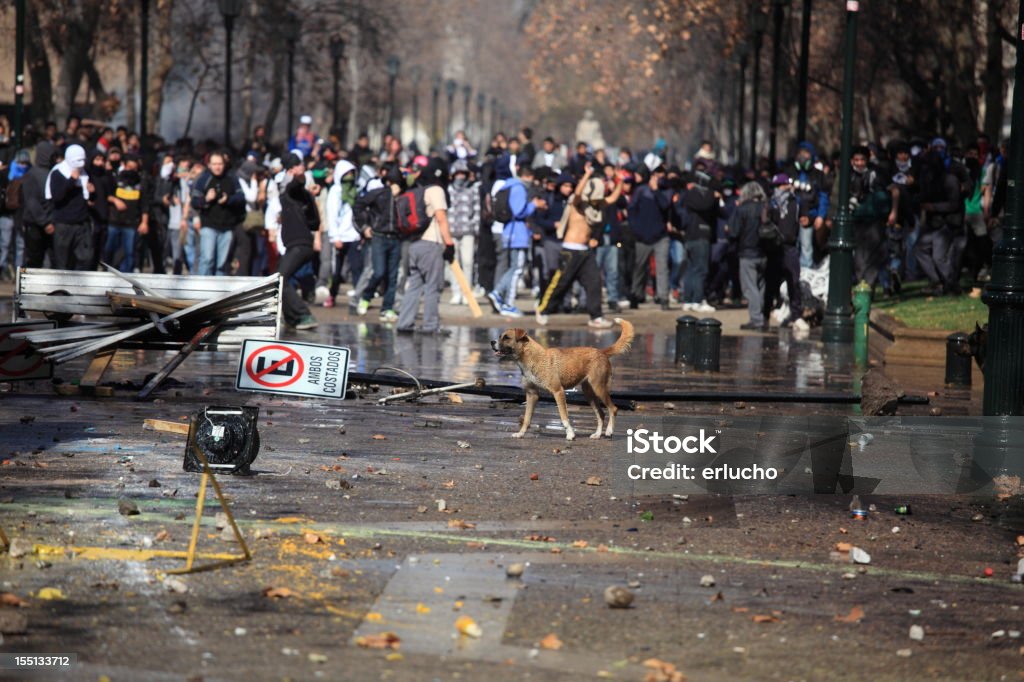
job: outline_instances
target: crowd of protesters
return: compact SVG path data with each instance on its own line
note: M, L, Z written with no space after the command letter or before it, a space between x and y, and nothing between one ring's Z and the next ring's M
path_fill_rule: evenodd
M536 145L529 127L509 137L499 132L479 151L460 131L448 146L424 152L388 134L376 150L364 133L346 150L335 136L319 137L310 116L303 116L290 140L278 147L259 126L236 152L182 138L174 145L72 115L61 132L55 124L27 132L21 150L12 147L5 120L0 119L0 277L9 278L21 266L95 271L101 262L122 270L212 276L281 273L289 283L283 304L285 321L298 330L317 326L310 305L335 306L343 295L355 316L366 315L379 297L379 317L400 331L443 334L438 306L447 287L450 304L467 304L467 295L489 302L497 314L516 319L529 307L541 325L554 313L585 312L590 328L611 327L603 311L621 313L652 301L662 309L710 313L720 306L749 308L748 330L769 330L770 313L784 303L780 326L807 325L821 310L807 299L806 274L827 266L827 241L837 215L837 156L819 155L812 143L800 142L789 159L749 169L725 165L709 141L691 156L672 153L660 139L650 150L594 149L580 141L571 150L549 136ZM937 138L862 145L852 151L850 200L856 281L866 281L880 295L898 294L904 282L925 279L932 295L961 295L961 284L985 281L1005 201L1004 151L982 135L965 147ZM471 285L467 292L448 263L457 262Z

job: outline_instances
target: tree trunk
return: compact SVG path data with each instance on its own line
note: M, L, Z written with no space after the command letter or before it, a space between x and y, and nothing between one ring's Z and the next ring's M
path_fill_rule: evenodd
M985 112L983 129L995 143L1000 138L1003 125L1005 93L1003 69L1003 42L999 34L1001 13L1003 0L988 0L986 16L986 61L982 79L984 91Z
M196 86L192 93L190 100L187 121L182 137L188 138L190 131L194 116L196 104L200 95L206 79L212 67L208 62L204 62L204 67L197 79Z
M274 128L280 109L283 97L284 74L287 57L285 50L273 50L271 55L272 63L272 69L270 89L271 93L270 103L264 119L264 125L268 135L273 139L274 133ZM284 138L287 139L287 131Z
M26 41L27 65L32 94L31 107L31 119L37 128L41 128L46 121L53 119L53 101L52 74L48 55L45 48L37 5L33 2L27 2L26 25L25 37Z
M353 145L359 133L358 122L360 98L361 72L358 61L359 51L359 33L353 33L350 38L349 46L346 50L346 58L349 74L348 83L350 87L350 97L346 130L346 139L343 143L347 148Z
M155 30L150 30L151 44L151 52L156 69L150 68L150 83L144 84L144 88L149 125L152 131L159 134L163 100L163 93L165 85L174 65L174 58L171 39L172 38L171 21L174 4L174 0L157 0Z
M61 62L58 74L55 110L58 126L62 126L69 114L73 111L74 103L85 70L84 65L89 56L89 51L93 43L99 19L101 2L93 0L87 2L73 4L71 11L63 17L67 30L61 45Z
M242 113L243 117L242 128L244 133L243 138L247 140L252 131L254 113L253 109L254 87L254 79L257 37L258 3L253 2L251 6L251 11L247 29L243 75L242 102Z

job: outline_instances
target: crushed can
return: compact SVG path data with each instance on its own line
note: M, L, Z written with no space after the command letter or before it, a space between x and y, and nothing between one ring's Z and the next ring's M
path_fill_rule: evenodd
M895 514L900 515L907 516L912 514L911 506L908 504L902 504L895 507Z

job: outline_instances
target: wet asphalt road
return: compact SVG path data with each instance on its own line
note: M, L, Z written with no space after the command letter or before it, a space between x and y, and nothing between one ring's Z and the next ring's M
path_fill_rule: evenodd
M1009 502L946 497L868 498L878 509L864 522L850 520L845 496L630 498L610 483L625 454L624 432L677 412L717 415L848 413L851 407L716 403L644 404L636 412L620 412L614 439L564 441L553 404L541 404L530 436L514 441L522 406L472 397L455 404L442 397L380 408L374 392L336 402L236 393L232 387L236 359L228 354L195 355L173 375L178 382L149 403L133 403L127 390L112 398L58 397L43 383L0 395L0 527L43 553L0 557L0 588L26 600L27 634L5 634L1 651L77 652L77 668L37 679L154 679L533 680L644 679L650 657L674 664L692 680L1019 680L1024 641L1010 636L1024 627L1024 590L1009 580L1019 551ZM177 558L140 559L134 550L186 548L199 476L181 471L184 436L142 430L143 418L180 420L206 405L259 405L262 448L253 477L220 479L254 555L252 562L179 578L188 591L173 592L165 572L182 564ZM670 328L641 334L630 356L616 360L615 389L720 387L763 390L851 390L853 373L840 362L827 372L819 343L758 335L724 340L722 377L682 375L672 368ZM429 378L515 384L517 369L494 361L485 345L497 330L459 326L453 339L399 338L375 323L360 327L340 319L303 338L351 346L357 372L388 362ZM110 378L139 383L160 358L124 352ZM202 552L232 553L239 547L216 530L212 495L199 538ZM549 343L610 343L616 334L565 329L542 336ZM861 568L829 559L839 541L869 550L872 564ZM633 608L611 610L601 596L608 585L633 585ZM400 636L399 649L358 647L354 638L389 631ZM469 615L484 631L479 640L456 634L455 621ZM581 437L591 430L589 407L569 408ZM133 499L141 514L122 517L117 501ZM898 517L891 510L897 502L912 502L914 516ZM510 563L527 564L521 579L505 577ZM60 587L63 600L40 599L45 587ZM914 623L925 629L920 643L907 637ZM265 588L287 588L282 598L263 596ZM13 671L0 671L4 679L34 679ZM700 586L704 575L713 575L715 587ZM78 365L57 372L74 379Z

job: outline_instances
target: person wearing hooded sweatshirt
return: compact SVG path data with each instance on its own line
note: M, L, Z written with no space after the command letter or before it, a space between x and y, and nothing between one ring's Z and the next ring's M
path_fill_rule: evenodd
M448 224L448 207L445 189L447 182L447 171L446 162L439 158L433 158L417 180L424 187L423 198L427 217L431 219L426 231L409 243L407 285L396 328L401 333L413 333L421 297L423 301L423 320L421 330L425 334L449 335L448 330L441 329L438 309L444 281L444 263L454 261L455 248Z
M628 208L630 226L636 239L630 307L636 309L645 299L645 290L649 275L649 262L651 254L655 256L656 294L664 310L669 308L669 261L670 239L667 229L667 218L671 203L671 198L662 187L665 176L663 167L659 166L652 172L642 174L644 182L635 189Z
M554 188L544 194L546 206L534 212L534 221L541 234L540 250L542 263L540 291L545 291L558 268L562 242L558 233L558 228L564 214L567 202L575 189L575 184L572 176L567 171L548 181Z
M300 158L295 153L289 153L284 162L287 183L281 193L279 218L281 237L285 250L278 263L278 271L284 280L282 308L286 323L297 330L308 330L317 327L317 321L311 314L309 307L289 281L295 273L313 258L314 235L320 228L320 218L314 197L306 188L305 168Z
M743 296L748 302L749 321L739 327L744 330L767 331L769 326L768 318L764 314L765 276L767 261L760 237L760 230L767 200L765 193L759 182L751 181L741 187L736 208L730 217L726 229L729 240L735 242L739 261L739 276Z
M538 208L543 209L546 205L543 198L528 199L527 183L532 183L534 172L525 164L519 167L518 177L507 180L503 188L509 190L509 202L512 218L503 228L502 243L508 258L508 266L493 290L486 295L497 313L510 317L522 317L523 313L514 305L518 282L525 268L532 241L532 233L525 221L532 216Z
M141 171L139 159L133 155L127 155L119 171L113 176L112 190L107 199L110 205L108 209L108 228L104 250L104 261L111 264L120 248L123 253L118 268L121 272L130 273L134 270L135 243L136 235L143 236L150 232L149 213L150 191ZM161 262L158 268L164 268Z
M73 144L66 149L63 161L52 169L47 177L44 193L45 198L51 202L53 229L53 257L55 269L74 270L87 270L91 267L93 252L91 223L88 206L95 188L90 181L85 167L86 153L82 146Z
M800 267L812 267L814 262L813 251L815 233L821 230L829 210L829 196L831 189L831 180L825 173L822 164L816 160L814 145L805 141L799 143L794 162L783 171L792 180L792 187L798 203L799 223Z
M494 181L486 198L487 204L487 216L493 216L493 210L494 202L499 192L503 190L507 182L512 179L514 172L512 164L512 157L508 154L502 154L494 162ZM496 289L496 284L501 281L508 264L505 241L503 237L505 224L493 219L490 228L494 257L493 282ZM495 311L500 313L500 305Z
M20 211L22 179L31 167L29 151L24 149L18 151L11 165L5 169L0 163L0 280L14 279L14 270L22 266L24 247L24 240L19 227L18 215Z
M359 281L363 268L362 238L354 222L353 207L357 198L356 177L356 167L347 160L341 160L335 165L332 185L327 195L326 205L327 237L333 251L333 267L328 296L323 303L324 307L333 307L341 282L344 265L347 257L350 274L350 282L353 286Z
M25 266L33 268L43 268L46 253L51 250L54 230L51 204L45 197L45 185L51 167L58 156L53 144L45 140L39 142L36 147L35 163L23 179L21 191L21 221L25 244Z
M465 276L471 279L474 271L474 256L476 248L476 237L480 222L479 183L472 181L468 162L461 160L455 163L453 169L453 181L449 189L451 205L449 212L449 227L456 244L457 256ZM452 295L449 302L456 305L468 303L449 268L449 283L452 289Z

